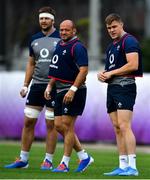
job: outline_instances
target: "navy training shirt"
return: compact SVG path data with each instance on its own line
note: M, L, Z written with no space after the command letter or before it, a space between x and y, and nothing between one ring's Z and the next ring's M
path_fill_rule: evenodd
M116 69L117 69L123 66L127 63L126 56L125 54L135 52L137 52L139 57L138 59L139 61L138 70L132 72L124 76L131 76L135 77L137 76L141 76L143 75L142 60L142 55L141 50L139 44L139 43L136 39L136 38L131 35L127 33L120 39L120 41L114 43L114 42L109 45L107 50L106 53L106 62L105 69L106 71L110 71Z
M67 83L73 84L79 72L79 67L84 66L88 66L88 57L86 48L83 45L77 38L74 39L66 43L61 42L63 41L58 42L58 43L51 62L49 66L49 78L53 78L62 82Z

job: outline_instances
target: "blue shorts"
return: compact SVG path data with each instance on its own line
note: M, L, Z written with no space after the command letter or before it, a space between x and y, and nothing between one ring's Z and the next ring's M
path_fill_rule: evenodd
M27 97L26 104L26 105L37 106L43 107L45 106L50 108L54 108L55 102L56 92L56 88L53 88L52 92L51 93L51 98L50 100L46 100L44 97L44 92L47 86L47 84L35 84L31 85L29 93Z
M55 116L68 115L74 116L81 115L82 115L85 105L86 99L86 88L82 88L84 89L78 89L75 94L73 101L69 104L64 104L63 101L64 96L67 92L66 90L58 93L56 96L56 100L54 112Z
M107 112L110 113L118 110L119 109L124 109L133 111L133 107L135 103L136 95L136 84L134 83L135 84L131 84L122 86L113 84L109 85L108 84L107 93Z

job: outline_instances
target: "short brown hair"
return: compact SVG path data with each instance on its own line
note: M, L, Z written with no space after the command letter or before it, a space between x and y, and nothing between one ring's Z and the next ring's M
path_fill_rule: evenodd
M120 16L121 15L119 15L115 13L111 13L113 14L109 14L105 19L105 24L111 25L110 24L114 21L123 22Z
M45 7L40 8L38 12L40 13L38 14L43 13L49 13L55 16L55 10L48 6L43 6Z

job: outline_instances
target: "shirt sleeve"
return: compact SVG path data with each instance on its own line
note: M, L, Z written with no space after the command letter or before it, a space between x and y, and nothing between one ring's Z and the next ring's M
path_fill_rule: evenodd
M73 55L75 58L75 60L79 67L82 66L88 66L88 55L87 50L81 43L77 43L74 48L73 51Z
M137 39L131 36L130 36L126 38L124 44L125 42L124 47L125 54L126 53L139 52L139 44L137 40L135 40Z
M34 56L34 52L32 46L32 40L33 42L32 37L29 42L29 56L33 57Z

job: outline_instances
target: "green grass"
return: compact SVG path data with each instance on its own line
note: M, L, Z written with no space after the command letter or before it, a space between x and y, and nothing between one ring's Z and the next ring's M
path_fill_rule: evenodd
M45 153L44 150L45 145L42 142L40 146L35 143L33 145L30 154L29 168L27 169L5 169L4 166L5 165L10 163L15 160L13 159L20 154L20 144L19 142L17 143L1 143L0 146L0 179L110 179L110 177L103 176L103 173L112 170L112 168L117 167L118 163L118 156L116 150L111 149L107 149L105 150L88 148L88 152L94 157L95 161L85 172L81 173L76 173L72 172L77 168L77 157L75 152L73 152L70 163L70 172L68 173L54 173L50 171L41 171L40 168L41 161L42 161ZM123 177L125 179L146 179L150 178L150 159L149 154L143 153L138 153L137 156L137 164L140 174L138 177ZM63 151L62 146L58 145L54 158L54 166L56 167L60 161L62 156ZM122 179L122 177L115 177L111 177L111 179Z

